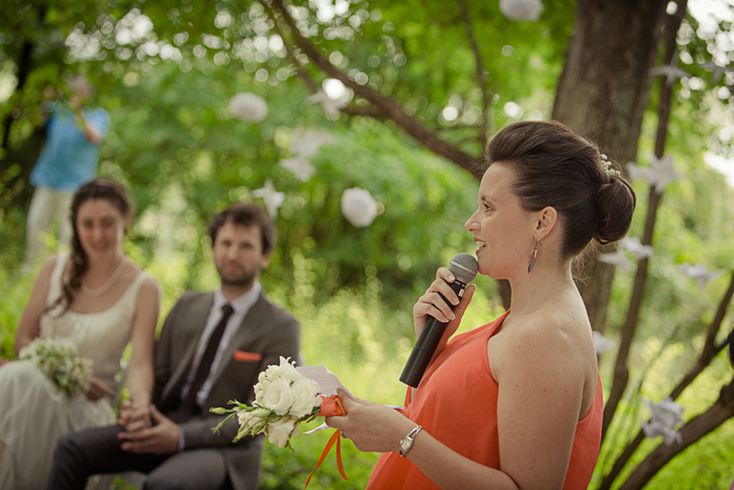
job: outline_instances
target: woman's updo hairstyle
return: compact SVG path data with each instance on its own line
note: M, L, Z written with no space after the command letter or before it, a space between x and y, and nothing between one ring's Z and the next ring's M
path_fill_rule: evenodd
M70 256L71 264L71 270L68 279L64 281L63 294L66 309L71 304L76 291L80 288L82 281L82 276L89 266L87 255L81 244L77 227L77 218L79 209L85 202L95 199L104 199L113 205L121 214L124 220L126 234L133 212L133 207L124 186L118 182L107 178L96 178L78 189L72 200L70 218L73 231Z
M558 122L521 121L505 127L492 139L487 149L487 157L490 163L499 163L510 166L516 173L513 191L518 197L523 208L528 211L539 211L548 206L555 208L563 225L564 235L562 251L564 257L572 257L581 252L593 238L601 244L609 244L622 238L628 233L636 203L636 196L629 181L615 171L607 172L597 147Z

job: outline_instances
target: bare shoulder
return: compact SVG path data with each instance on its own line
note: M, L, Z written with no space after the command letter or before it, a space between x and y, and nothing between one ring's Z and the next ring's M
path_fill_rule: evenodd
M54 254L44 260L41 266L34 282L34 291L48 292L50 280L59 258L59 254Z
M40 278L44 276L48 279L52 274L55 268L58 260L60 259L60 255L56 253L52 254L52 255L45 259L39 270L39 272L37 277Z
M497 363L499 371L505 371L509 369L536 370L560 369L562 371L577 369L572 367L584 366L587 362L580 362L589 358L589 353L593 353L593 340L590 327L585 316L576 315L561 309L537 311L518 319L506 336L501 363Z
M158 303L162 294L162 289L158 281L153 278L149 276L145 279L140 288L138 295L138 299L147 299L149 303L150 301L154 301Z
M526 342L531 345L538 343L544 344L549 343L560 346L569 343L573 344L584 338L591 339L591 329L585 315L577 314L566 309L559 309L537 311L524 317L517 325L515 329L517 341Z

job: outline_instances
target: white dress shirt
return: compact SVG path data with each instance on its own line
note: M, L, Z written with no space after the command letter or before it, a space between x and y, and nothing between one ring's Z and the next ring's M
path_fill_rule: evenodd
M231 301L226 299L221 291L221 285L214 293L214 301L208 316L206 326L199 341L194 357L192 365L185 384L181 392L181 400L185 398L189 390L210 337L222 317L222 307L229 302L234 311L228 320L213 361L208 375L197 395L196 400L197 406L202 406L207 398L211 387L211 378L216 371L224 351L239 328L244 318L259 297L262 288L259 282L255 282L252 288L246 293Z

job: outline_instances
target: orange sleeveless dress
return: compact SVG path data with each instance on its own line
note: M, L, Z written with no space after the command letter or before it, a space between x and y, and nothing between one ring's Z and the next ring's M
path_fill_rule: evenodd
M497 421L498 384L491 372L487 352L487 341L502 323L508 312L491 323L455 337L425 373L412 402L406 397L406 408L401 412L413 421L423 426L426 432L461 455L486 466L500 470L499 443ZM588 414L577 424L564 490L586 489L597 460L600 446L603 406L601 382L597 374L597 383L593 402ZM381 455L367 485L367 490L418 490L439 488L408 459L400 457L398 453L388 452Z

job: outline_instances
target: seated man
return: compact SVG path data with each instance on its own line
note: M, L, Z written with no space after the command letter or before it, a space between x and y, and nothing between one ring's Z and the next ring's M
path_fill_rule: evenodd
M222 283L216 291L205 293L186 293L176 304L168 315L155 348L155 384L151 409L136 412L124 404L116 426L98 428L67 435L58 442L48 489L83 489L89 475L135 470L148 474L144 489L221 488L254 489L258 487L262 436L244 438L235 444L231 443L239 427L235 418L228 420L218 435L211 431L225 416L210 413L210 407L225 407L232 398L248 404L253 401L258 375L269 365L279 363L279 355L296 360L299 350L299 324L291 315L268 301L258 281L261 270L267 267L275 239L274 227L263 208L251 203L237 203L215 216L209 226L213 258Z

